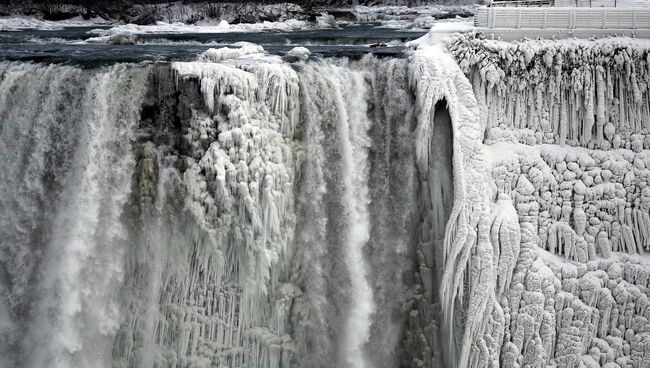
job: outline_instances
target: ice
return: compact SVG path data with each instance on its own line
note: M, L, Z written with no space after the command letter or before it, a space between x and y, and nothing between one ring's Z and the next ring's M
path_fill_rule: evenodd
M330 15L326 13L322 13L322 14L316 17L316 21L317 25L321 28L339 28L334 17L335 16Z
M483 318L485 336L475 332L461 346L475 344L476 349L469 351L469 362L474 366L486 361L498 362L494 352L501 349L501 365L508 366L538 362L560 366L599 366L606 363L637 364L648 357L645 351L634 351L645 336L629 326L632 320L639 321L641 332L647 328L647 318L626 303L630 295L644 305L648 294L636 291L647 287L646 277L633 281L621 278L621 268L634 269L644 275L650 271L626 254L636 255L646 253L645 220L646 155L647 87L645 83L648 45L646 41L617 38L592 41L578 40L504 42L488 40L469 34L443 40L473 85L474 93L484 114L481 125L485 132L482 149L491 163L492 190L486 192L491 201L496 199L494 219L501 213L516 213L520 227L520 250L505 298L496 298L504 314L503 322L498 316ZM517 238L498 235L493 230L491 241L500 250ZM480 242L481 222L477 226L479 237L474 253L481 254ZM504 338L502 347L491 338L495 334ZM474 325L474 321L465 322L465 333ZM497 295L503 284L496 278ZM419 48L433 48L422 41ZM512 207L504 205L512 200Z
M191 33L219 33L242 32L257 32L274 30L275 31L291 31L303 29L308 27L308 23L301 20L292 19L283 21L273 22L266 21L258 23L251 23L229 24L225 19L218 22L204 22L199 24L169 23L160 21L153 25L138 25L132 24L118 25L108 29L97 29L89 31L90 34L101 36L110 36L118 34L168 34Z
M105 19L97 18L86 20L80 17L75 17L67 20L57 21L53 21L43 20L31 17L22 16L20 17L0 17L0 31L16 31L29 29L48 30L61 30L66 27L90 27L109 23Z
M264 50L261 46L247 43L240 43L233 46L238 46L240 47L232 48L227 47L219 48L213 48L209 49L199 56L198 60L202 62L219 62L223 60L238 58L255 54L263 54Z
M296 47L292 49L287 53L287 56L295 57L302 61L309 59L311 53L307 48L303 47Z

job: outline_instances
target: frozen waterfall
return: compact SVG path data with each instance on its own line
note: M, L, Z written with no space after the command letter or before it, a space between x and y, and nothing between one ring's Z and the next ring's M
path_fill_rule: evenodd
M0 62L0 367L54 368L217 368L576 367L645 368L650 360L650 188L650 55L647 45L613 41L489 41L474 33L409 50L404 58L365 56L359 59L273 56L255 44L209 50L191 62L89 67Z

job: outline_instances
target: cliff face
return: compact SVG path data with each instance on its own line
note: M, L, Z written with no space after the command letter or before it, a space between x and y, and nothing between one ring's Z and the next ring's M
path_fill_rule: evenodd
M488 305L480 332L467 325L458 343L464 350L470 333L470 348L458 358L472 366L481 366L486 362L507 367L530 366L574 366L641 367L648 363L648 286L650 267L647 256L650 208L648 200L650 132L648 42L628 39L608 39L596 41L530 41L511 43L485 40L470 34L449 42L447 46L470 81L480 107L483 142L481 149L489 162L488 219L483 231L479 222L476 255L480 254L480 239L492 242L493 264L471 257L468 268L478 264L478 270L492 274L492 288L486 297L481 290L474 290L473 273L468 274L470 281L469 299L456 298L453 302L472 309L472 295L487 299Z

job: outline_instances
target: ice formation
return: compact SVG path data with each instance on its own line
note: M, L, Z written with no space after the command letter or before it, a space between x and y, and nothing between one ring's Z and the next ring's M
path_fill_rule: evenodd
M483 40L480 35L470 34L450 40L446 45L472 84L482 115L483 153L487 155L492 179L487 197L492 202L490 239L494 248L495 274L490 282L495 303L490 313L485 313L479 335L461 344L461 349L469 349L469 355L461 354L458 360L469 359L470 366L604 366L611 367L644 366L650 359L642 341L646 341L649 324L646 310L649 264L644 254L647 250L648 210L646 203L648 178L646 166L648 149L648 45L623 39L591 41L527 41L512 43ZM481 225L479 221L475 254L480 254Z
M104 19L98 18L94 18L86 20L80 17L75 17L70 19L59 21L53 21L43 20L25 16L14 16L12 17L0 17L0 31L17 31L29 29L48 30L61 30L67 27L93 27L107 23Z
M152 25L142 25L130 24L116 25L108 29L95 29L88 32L91 34L102 36L109 36L126 33L131 34L153 34L160 33L165 34L188 33L218 33L241 32L258 32L271 30L284 31L293 31L303 29L311 25L307 22L302 20L292 19L274 22L266 21L255 23L251 23L229 24L227 20L216 21L211 23L207 22L203 22L197 25L178 22L176 23L158 22ZM9 26L18 27L12 24Z
M3 174L0 182L0 365L27 367L324 367L573 367L642 368L650 363L650 262L646 254L650 249L650 93L649 44L631 40L499 42L469 33L435 45L431 37L414 45L407 58L323 59L297 47L282 57L269 55L258 45L243 43L204 52L195 61L82 69L73 66L0 63L0 163Z

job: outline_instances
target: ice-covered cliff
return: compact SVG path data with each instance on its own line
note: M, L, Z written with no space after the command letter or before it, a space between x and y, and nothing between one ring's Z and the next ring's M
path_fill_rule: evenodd
M488 309L478 336L466 347L466 340L458 344L470 352L457 358L473 366L644 367L650 362L648 293L650 261L647 257L649 222L648 190L650 149L648 42L628 39L610 39L595 41L528 41L509 43L485 40L475 35L466 35L449 42L447 46L471 82L480 107L483 144L480 151L488 157L490 182L486 197L491 203L484 235L492 244L494 254L492 267L491 289L488 293ZM474 330L465 325L465 336ZM470 310L472 291L465 310ZM480 255L480 241L475 252ZM481 239L481 223L477 228Z
M650 258L650 161L648 44L632 40L496 42L471 34L411 51L407 58L322 59L298 49L281 59L252 44L209 50L193 62L80 69L74 66L0 63L0 270L0 366L39 367L491 367L647 367L650 360Z

